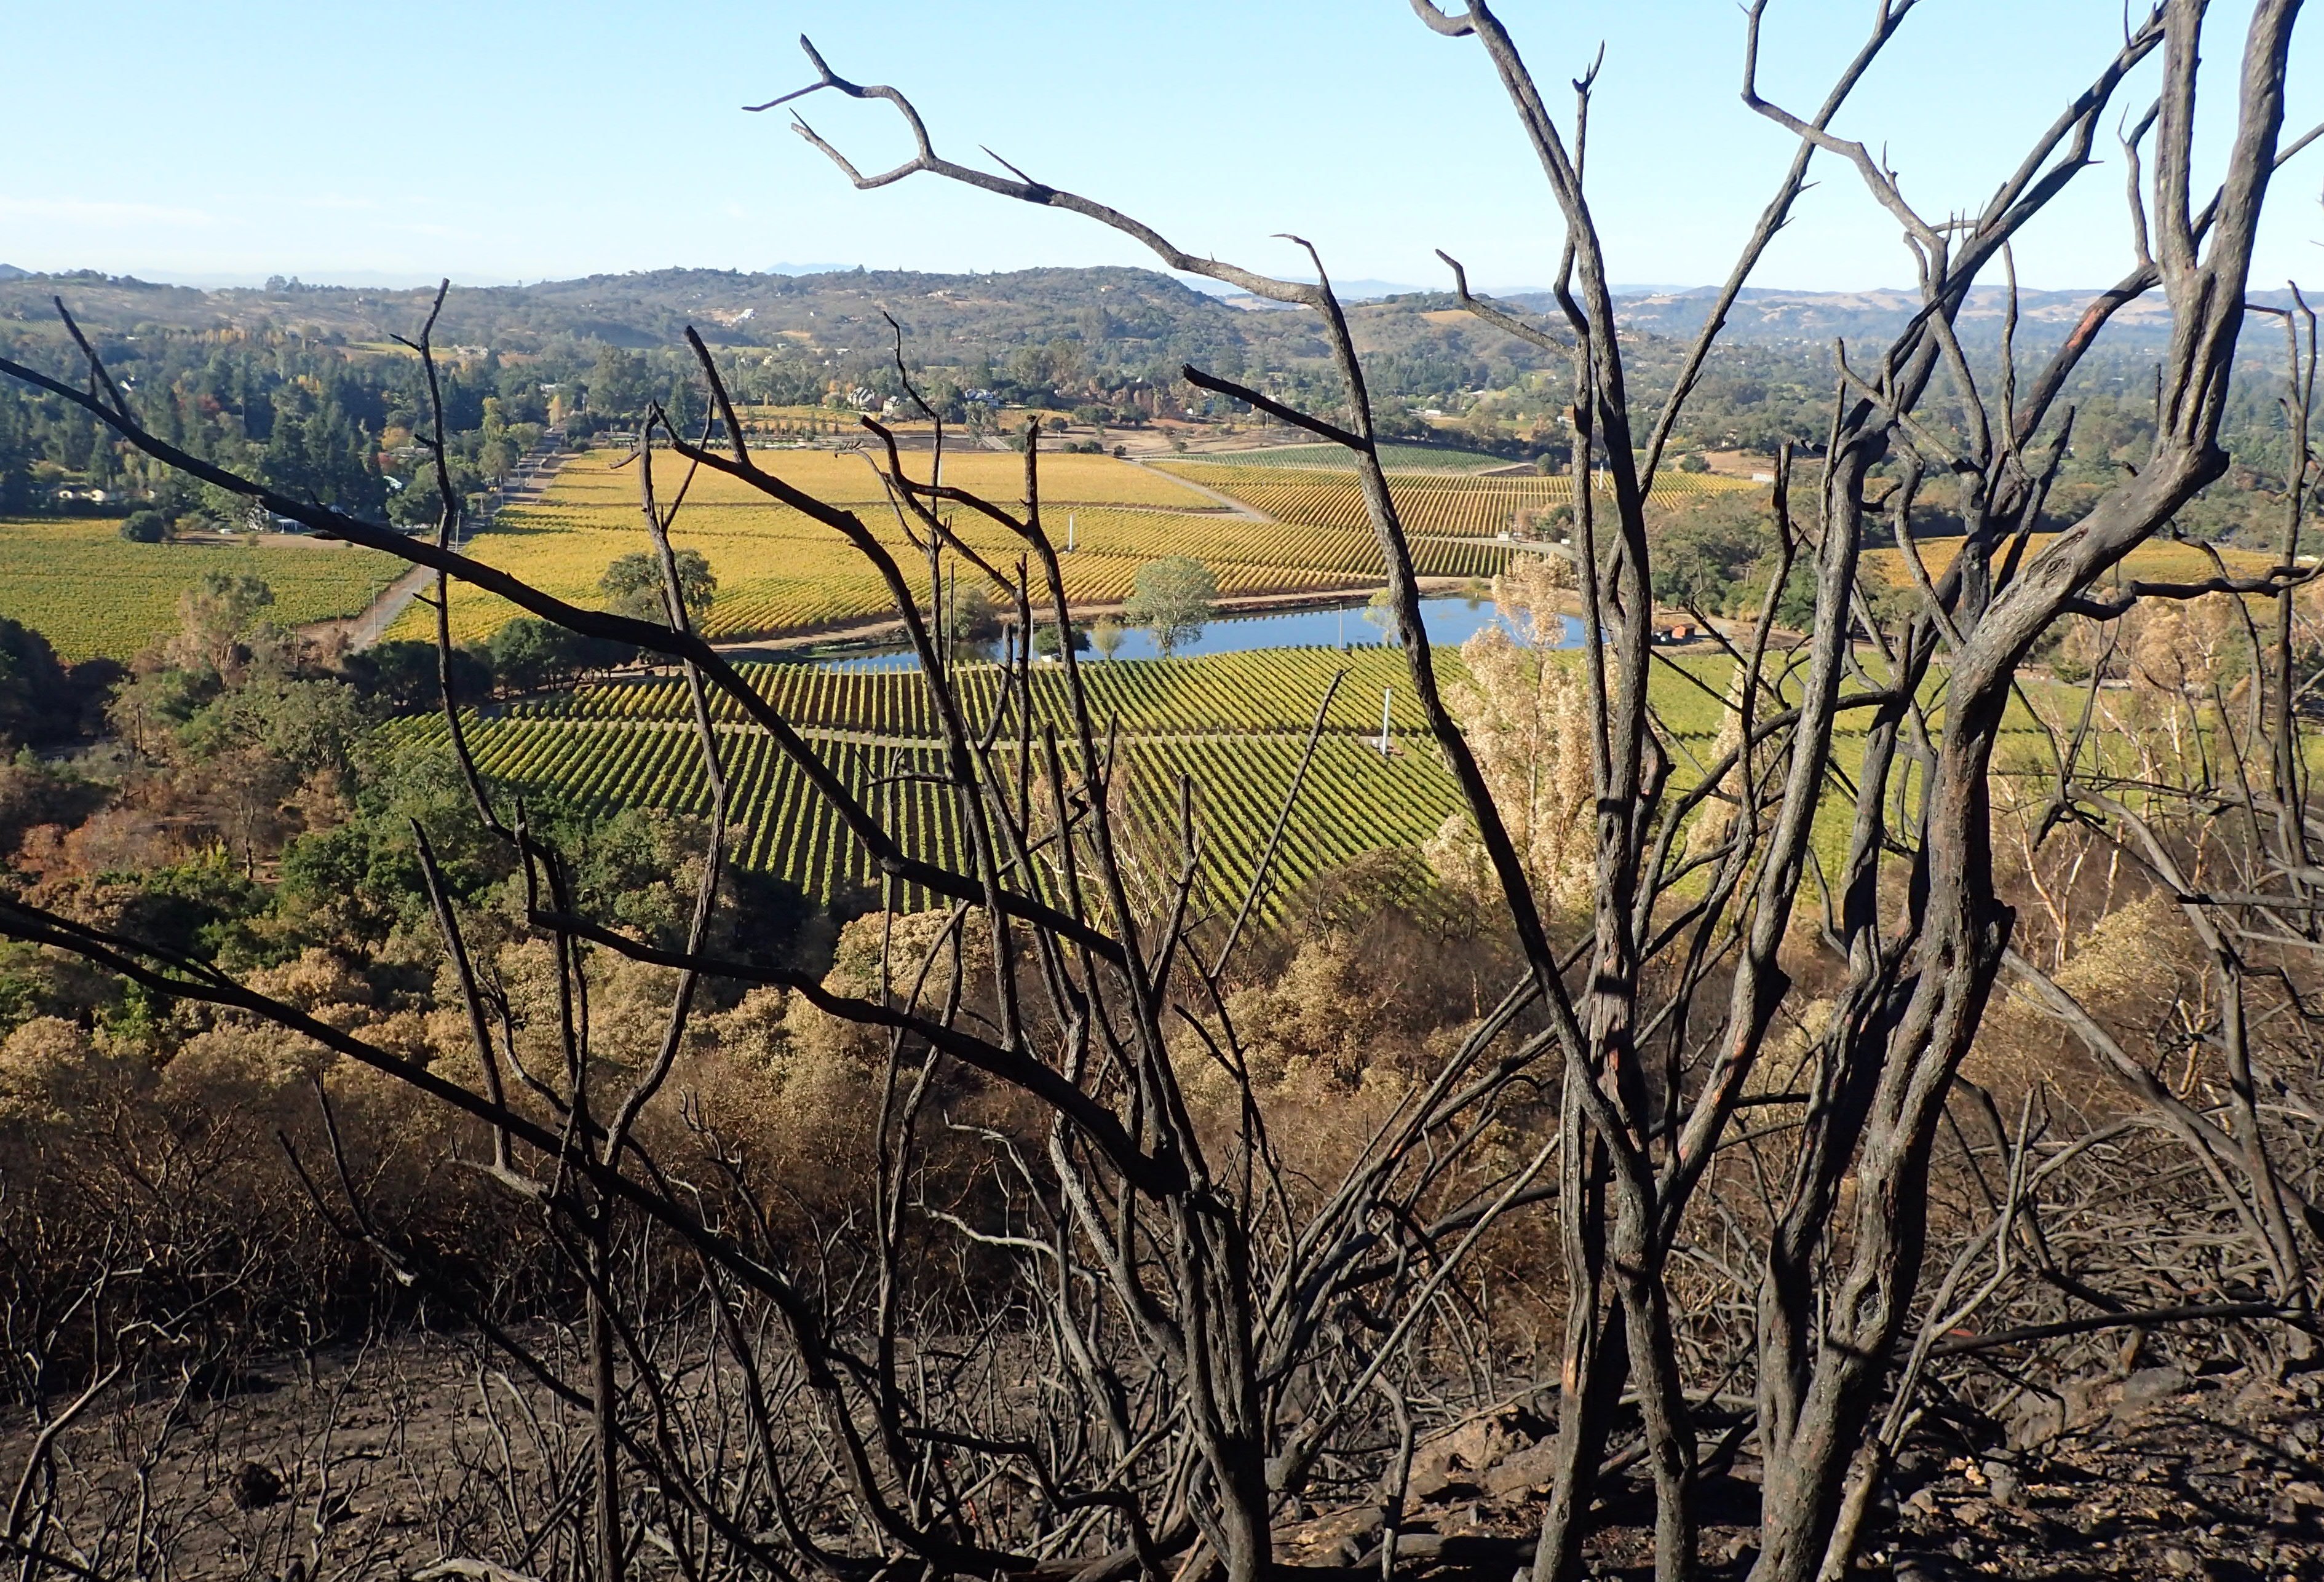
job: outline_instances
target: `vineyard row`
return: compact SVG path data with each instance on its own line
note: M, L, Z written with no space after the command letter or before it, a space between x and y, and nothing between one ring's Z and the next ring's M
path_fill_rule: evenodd
M1179 777L1194 779L1204 856L1199 878L1212 905L1231 910L1250 883L1304 746L1296 737L1125 743L1117 774L1127 800L1139 861L1153 875L1174 872ZM500 719L475 722L470 736L479 769L494 783L540 797L551 795L585 818L637 806L701 817L709 811L706 786L693 732L566 721ZM1452 785L1432 752L1402 750L1386 759L1363 740L1340 736L1319 742L1309 779L1287 831L1268 911L1315 875L1368 851L1416 845L1434 833L1458 805ZM872 904L881 879L865 846L768 739L755 734L720 735L739 865L785 880L818 903ZM923 748L820 743L824 758L908 855L956 866L962 860L955 792L942 783L942 755ZM441 740L440 721L414 722L406 733L417 744ZM898 898L907 909L929 904L916 891Z

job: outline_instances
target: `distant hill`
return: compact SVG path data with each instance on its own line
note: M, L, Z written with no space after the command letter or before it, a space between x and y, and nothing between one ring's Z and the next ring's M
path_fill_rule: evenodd
M1314 315L1299 309L1259 311L1256 299L1213 295L1157 271L1108 266L955 274L784 264L781 272L671 269L453 290L437 330L438 345L518 355L594 356L595 346L681 349L687 326L724 347L763 347L860 380L888 363L900 326L908 363L969 371L1063 345L1109 389L1142 381L1168 382L1186 362L1236 378L1282 373L1330 389L1329 356ZM123 336L154 329L280 331L380 349L422 322L432 291L270 281L266 288L195 289L85 271L42 275L0 265L0 338L58 339L51 296L60 296L91 330ZM1471 317L1445 291L1405 291L1355 300L1388 281L1350 281L1350 322L1367 356L1379 361L1378 388L1420 394L1505 388L1562 360ZM1885 339L1908 322L1917 306L1906 291L1812 292L1758 287L1744 292L1731 315L1727 345L1744 361L1772 355L1823 382L1832 339ZM1617 312L1651 367L1699 331L1716 297L1712 290L1643 290L1618 296ZM2083 292L2025 291L2019 301L2018 346L2033 355L2063 338L2088 303ZM2107 347L2144 357L2166 328L2160 297L2127 308L2107 330ZM1964 340L1989 349L1999 340L2006 302L1998 288L1979 290L1960 319ZM1511 308L1555 323L1559 310L1546 293L1521 291L1498 299Z
M1850 292L1808 292L1769 288L1746 288L1729 316L1728 334L1738 339L1756 342L1815 342L1895 336L1921 306L1914 293L1899 289ZM1698 334L1717 298L1714 288L1628 293L1618 299L1617 317L1628 328L1676 337ZM2083 290L2020 291L2017 306L2019 340L2029 346L2061 342L2081 316L2096 292ZM1955 323L1966 341L1997 342L2006 317L2008 302L2006 287L1978 287ZM2107 338L2116 344L2157 339L2168 334L2168 310L2159 291L2123 308L2108 325ZM2288 293L2253 293L2253 299L2279 306L2288 301ZM1531 299L1540 308L1552 306L1546 297Z
M31 272L9 264L0 263L0 281L18 280L27 278Z
M1231 327L1239 316L1156 271L1117 268L1035 270L1002 274L940 274L786 265L798 273L672 269L532 283L453 290L437 328L438 342L524 352L559 336L637 348L678 345L688 324L724 345L778 344L785 339L849 350L890 340L883 312L893 315L910 336L1010 346L1039 342L1074 327L1156 338L1168 327L1205 321ZM0 282L0 318L29 322L49 316L54 292L90 326L131 332L141 323L172 328L299 328L360 342L412 331L425 316L432 291L281 283L274 289L199 290L84 271L57 275L19 275Z
M1334 280L1334 289L1342 303L1370 302L1390 298L1425 293L1430 288L1369 279ZM1187 282L1195 290L1246 309L1271 309L1287 306L1264 299L1260 299L1206 279L1190 276Z

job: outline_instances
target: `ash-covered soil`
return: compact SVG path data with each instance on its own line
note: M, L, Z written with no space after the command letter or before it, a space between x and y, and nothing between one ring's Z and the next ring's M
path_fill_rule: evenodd
M60 1575L244 1578L253 1582L493 1574L444 1562L485 1560L518 1577L547 1582L550 1530L570 1518L587 1449L584 1427L494 1355L458 1338L427 1337L272 1363L226 1378L191 1379L91 1412L61 1438L55 1480L35 1490L55 1518L39 1526L39 1545L66 1563ZM2229 1582L2324 1577L2324 1375L2298 1375L2281 1382L2216 1365L2201 1375L2168 1367L2082 1378L2022 1396L2016 1413L1982 1449L1928 1436L1906 1446L1859 1560L1858 1575L1892 1579L2197 1577ZM1399 1576L1503 1582L1528 1565L1552 1465L1551 1421L1540 1401L1499 1408L1422 1439L1394 1541ZM1323 1582L1379 1577L1386 1533L1380 1503L1293 1508L1278 1531L1280 1561ZM1755 1559L1758 1471L1746 1452L1705 1481L1702 1551L1706 1577L1743 1577ZM1651 1576L1651 1501L1641 1483L1601 1510L1587 1551L1594 1576ZM20 1419L0 1440L0 1480L15 1488L32 1436Z
M1858 1561L1858 1575L1912 1582L1990 1577L2036 1579L2202 1577L2225 1582L2324 1579L2324 1375L2298 1375L2281 1384L2238 1370L2196 1375L2169 1366L2072 1380L2052 1393L2030 1392L1997 1444L1973 1452L1926 1437L1906 1445ZM1529 1559L1552 1460L1548 1422L1538 1412L1518 1405L1424 1442L1415 1464L1413 1491L1420 1504L1401 1525L1397 1551L1414 1576L1463 1573L1501 1579ZM1743 1577L1757 1557L1757 1467L1745 1457L1704 1486L1702 1555L1706 1577ZM1378 1576L1381 1525L1376 1508L1326 1513L1286 1531L1285 1559ZM1653 1576L1651 1497L1641 1483L1603 1516L1587 1550L1594 1575L1639 1579Z

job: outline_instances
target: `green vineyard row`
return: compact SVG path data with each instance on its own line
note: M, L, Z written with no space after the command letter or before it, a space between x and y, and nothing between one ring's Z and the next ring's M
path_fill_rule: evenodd
M1370 645L1347 650L1330 648L1271 648L1167 659L1105 661L1085 657L1079 662L1097 727L1130 736L1304 733L1337 672L1346 673L1325 724L1332 734L1376 735L1385 691L1390 694L1392 732L1413 737L1426 729L1399 649ZM828 670L804 664L744 663L737 669L788 721L801 728L881 737L934 739L939 729L917 670ZM675 722L691 718L682 685L671 676L617 676L575 691L506 704L507 718L531 721ZM1655 723L1669 735L1688 739L1715 736L1721 721L1729 661L1718 655L1686 655L1656 666L1650 694ZM1031 674L1035 728L1048 724L1071 736L1063 667L1044 661ZM989 720L1001 693L1002 672L997 665L962 665L955 674L975 727ZM1457 690L1464 678L1457 649L1439 648L1434 662L1442 687ZM729 726L743 720L739 704L714 694L713 719ZM1576 664L1580 656L1567 650L1551 662Z
M1341 679L1263 915L1272 915L1311 878L1362 854L1424 843L1459 806L1455 787L1428 738L1398 649L1269 648L1166 660L1083 662L1097 734L1112 750L1143 879L1167 889L1177 869L1180 777L1191 781L1202 859L1198 876L1204 906L1231 912L1251 880L1319 704ZM634 806L706 814L706 788L682 683L666 676L624 676L475 717L471 734L481 770L503 786L553 796L586 816ZM913 857L959 865L958 794L947 784L937 725L918 671L840 671L793 664L743 664L740 671ZM773 743L722 695L712 707L730 785L738 863L789 882L820 903L876 904L879 879L865 848ZM1648 689L1653 722L1674 753L1674 785L1691 785L1715 756L1730 666L1720 655L1686 654L1656 663ZM2068 719L2079 700L2073 690L2048 683L2012 704L2010 775L2038 767L2047 741L2028 704ZM1028 679L1033 729L1056 728L1065 762L1077 762L1062 667L1041 664ZM1004 698L1004 671L987 662L955 671L968 728L982 738ZM1848 837L1844 796L1818 815L1817 852L1835 861ZM1010 712L991 732L1007 772L1023 724L1019 694L1009 687ZM1467 682L1458 650L1439 649L1435 669L1455 700ZM441 721L421 717L394 727L420 741L442 739ZM1391 752L1384 757L1375 742L1384 688L1391 695ZM1942 675L1926 682L1926 701L1941 722ZM1869 722L1868 711L1850 711L1840 734L1852 739ZM1859 748L1844 745L1835 762L1845 774ZM1796 702L1799 678L1782 682L1783 702ZM1582 655L1566 649L1547 662L1575 666ZM917 908L930 897L906 892L896 902Z
M1305 744L1294 737L1130 740L1120 748L1120 777L1142 863L1156 878L1174 877L1180 777L1194 779L1203 856L1199 879L1208 905L1231 911L1250 885ZM695 733L615 722L501 718L473 721L469 739L481 773L517 792L550 792L584 817L639 806L702 817L710 805ZM1364 740L1342 735L1322 741L1280 856L1268 910L1318 873L1370 851L1413 845L1433 834L1457 805L1453 786L1432 750L1400 748L1387 758ZM876 901L880 878L867 848L767 737L754 732L719 733L739 864L788 882L818 903ZM956 793L942 783L942 755L921 746L821 740L811 744L908 855L956 866L962 860ZM441 721L413 722L407 734L422 744L443 739ZM927 905L930 897L911 890L898 898L907 909Z
M1336 671L1346 673L1326 725L1333 733L1377 733L1385 688L1393 693L1391 730L1407 735L1425 729L1399 651L1376 647L1343 651L1333 648L1264 649L1185 658L1109 662L1084 658L1080 664L1097 727L1131 736L1301 732L1308 729ZM926 689L917 670L841 671L779 662L740 667L752 685L790 722L803 728L926 740L939 733ZM512 719L607 722L678 722L690 717L683 685L674 678L622 677L564 694L512 704L507 713ZM1034 668L1031 685L1036 728L1051 725L1070 740L1072 726L1062 666L1045 663ZM957 676L975 726L989 719L1000 697L1003 671L992 664L962 666ZM741 722L740 704L724 696L714 699L714 717L723 724Z

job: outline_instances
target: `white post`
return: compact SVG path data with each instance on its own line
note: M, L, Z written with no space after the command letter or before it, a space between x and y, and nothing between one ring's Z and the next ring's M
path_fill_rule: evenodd
M1075 518L1074 513L1069 511L1068 523L1068 552L1072 552L1075 546Z
M1382 722L1379 750L1384 758L1390 753L1390 722L1393 691L1392 686L1385 686L1383 694L1383 706Z

